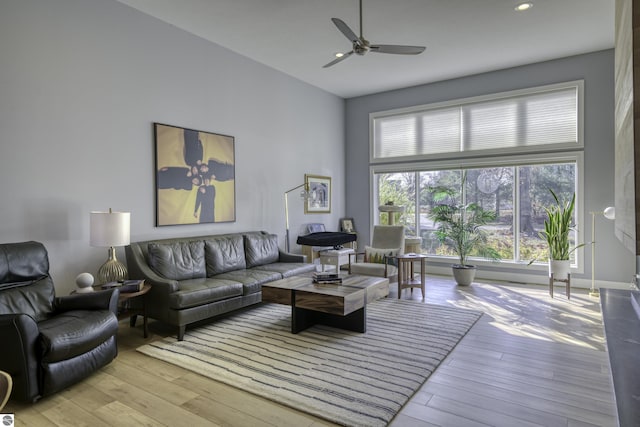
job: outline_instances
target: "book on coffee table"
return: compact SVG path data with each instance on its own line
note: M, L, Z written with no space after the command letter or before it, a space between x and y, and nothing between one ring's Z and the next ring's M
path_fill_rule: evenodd
M339 274L335 273L315 272L313 278L313 282L316 284L342 284L342 278Z

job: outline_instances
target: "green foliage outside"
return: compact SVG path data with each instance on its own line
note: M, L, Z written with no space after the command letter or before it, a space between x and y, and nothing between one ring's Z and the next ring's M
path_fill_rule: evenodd
M498 251L488 244L488 234L482 227L497 219L495 212L485 210L479 205L475 203L456 203L455 198L455 193L451 188L441 187L430 188L434 201L443 203L436 204L431 210L429 216L436 224L435 237L451 250L458 258L460 266L466 266L468 257L474 255L489 259L496 260L500 258ZM462 175L462 182L466 184L466 175Z
M471 169L464 172L460 169L376 174L378 185L378 201L381 205L391 200L397 205L406 207L404 214L396 214L396 224L404 224L408 230L407 235L415 234L422 237L422 253L452 256L457 255L448 246L440 242L436 233L436 226L429 216L435 206L440 203L455 204L475 204L484 210L495 213L495 218L482 227L487 233L487 245L491 246L502 259L524 262L535 260L546 262L548 255L548 246L540 234L544 229L544 221L547 217L546 209L556 203L550 189L561 199L570 198L575 189L575 163ZM517 184L519 195L519 230L514 231L514 188ZM448 188L447 201L439 200L434 188ZM381 224L387 224L387 214L378 212ZM572 248L575 240L575 229L568 234ZM516 253L515 238L518 238L519 253ZM463 193L462 189L463 174L466 178ZM575 258L573 250L569 257ZM489 183L489 189L482 185Z

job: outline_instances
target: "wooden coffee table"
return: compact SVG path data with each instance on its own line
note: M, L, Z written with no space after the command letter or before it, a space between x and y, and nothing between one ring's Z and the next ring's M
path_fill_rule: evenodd
M291 331L295 334L315 324L323 324L334 327L360 332L366 332L366 304L376 299L387 296L389 291L389 281L385 278L351 275L344 277L342 285L324 284L314 284L311 275L289 277L262 285L262 301L290 305L292 309L292 322Z

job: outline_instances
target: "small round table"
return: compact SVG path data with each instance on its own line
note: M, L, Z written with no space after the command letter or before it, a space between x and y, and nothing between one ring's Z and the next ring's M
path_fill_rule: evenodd
M150 284L145 283L142 289L136 292L120 292L118 303L119 301L118 321L130 317L130 327L134 327L139 313L143 318L143 334L144 338L148 337L147 317L146 306L146 295L151 288ZM142 305L142 309L134 308L130 307L129 302L131 299L141 297Z
M151 288L150 284L145 283L140 291L132 292L120 292L118 300L118 310L117 317L119 321L129 317L130 321L130 327L134 327L137 319L137 315L142 315L143 319L143 335L146 339L148 335L146 305L146 295ZM135 308L130 306L129 302L134 299L139 297L141 298L142 308ZM95 291L99 291L104 290L101 285L94 285L93 287Z
M425 283L426 267L425 263L427 255L410 253L396 256L398 264L398 297L400 300L402 290L409 287L413 292L413 288L421 288L422 300L425 300ZM415 279L414 264L419 261L420 263L419 279Z

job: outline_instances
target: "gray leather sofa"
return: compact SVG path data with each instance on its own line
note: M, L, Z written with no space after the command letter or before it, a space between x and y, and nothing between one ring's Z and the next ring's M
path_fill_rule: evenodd
M260 302L262 298L261 284L314 270L316 265L305 263L306 256L285 253L279 250L276 235L260 232L251 232L145 241L132 243L125 248L129 274L131 279L143 279L152 286L146 299L147 316L178 327L178 340L182 340L187 325Z

